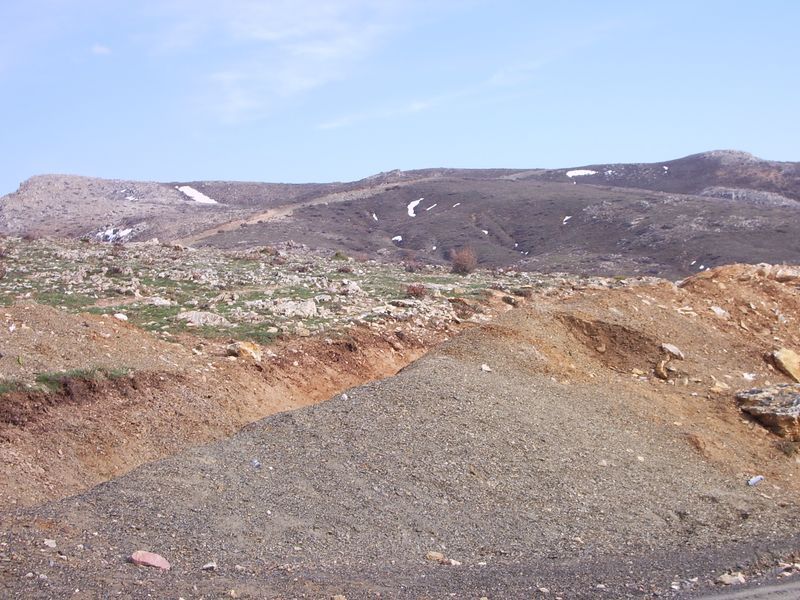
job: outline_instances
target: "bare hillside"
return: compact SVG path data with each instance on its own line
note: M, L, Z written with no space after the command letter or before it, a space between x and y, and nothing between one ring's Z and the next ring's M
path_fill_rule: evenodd
M446 262L453 250L466 246L474 249L482 266L613 275L649 274L677 278L726 263L800 262L800 168L797 163L762 160L740 151L712 151L662 163L604 164L565 169L431 169L382 173L356 182L321 184L283 184L209 181L158 183L127 182L54 175L31 178L16 192L0 199L0 233L78 237L127 242L156 238L192 246L239 248L293 241L316 248L435 263Z

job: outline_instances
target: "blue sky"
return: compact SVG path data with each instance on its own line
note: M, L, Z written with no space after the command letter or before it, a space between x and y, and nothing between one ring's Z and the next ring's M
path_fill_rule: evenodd
M12 191L28 176L51 172L146 180L230 179L287 182L354 180L383 170L431 167L566 167L601 162L658 161L716 148L736 148L775 160L800 160L797 102L800 95L800 3L792 1L552 2L501 0L229 0L225 1L3 0L0 4L0 120L3 151L0 166L0 194Z

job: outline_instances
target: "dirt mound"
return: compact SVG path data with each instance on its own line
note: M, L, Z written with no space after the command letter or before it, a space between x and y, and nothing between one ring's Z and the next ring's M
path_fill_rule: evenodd
M0 495L7 504L29 505L69 495L126 472L141 464L167 456L192 446L230 436L243 426L266 415L318 402L341 390L367 381L393 374L442 338L443 332L401 330L395 334L375 333L362 326L326 339L314 338L289 340L271 346L269 357L259 364L226 356L226 342L184 336L180 343L163 342L148 333L112 319L88 315L73 316L47 307L31 305L7 308L6 316L20 327L7 335L3 349L14 376L14 389L3 396L0 411ZM36 387L28 390L23 383L36 381Z
M753 567L769 552L784 554L796 549L800 464L774 444L777 438L739 413L732 395L739 386L786 380L763 360L763 349L796 336L795 287L756 275L731 295L722 271L680 288L668 283L619 289L586 288L537 298L490 324L464 332L393 377L355 389L322 404L272 416L251 425L234 437L154 463L67 500L2 516L5 546L0 547L0 578L8 595L58 596L64 592L153 595L265 597L388 596L399 597L531 597L540 587L569 598L620 597L696 593L712 583L723 569ZM724 297L749 297L762 319L776 306L768 335L742 326L714 310ZM173 566L167 574L135 567L124 559L140 549L162 553ZM663 342L673 344L685 354L663 380L653 375ZM759 486L746 484L756 473L767 477ZM202 571L211 560L217 568Z

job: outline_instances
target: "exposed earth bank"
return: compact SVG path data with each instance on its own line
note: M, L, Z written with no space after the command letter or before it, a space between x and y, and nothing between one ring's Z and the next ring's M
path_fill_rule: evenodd
M228 597L251 598L473 597L477 598L694 596L762 573L793 573L792 554L797 549L800 473L795 440L778 436L738 409L736 391L793 382L769 356L777 349L800 349L798 270L734 265L706 272L677 285L663 282L612 289L599 285L573 286L569 294L529 295L526 304L484 325L464 331L392 377L338 394L330 401L261 419L231 437L151 463L76 496L40 506L3 513L0 578L7 597ZM172 563L169 571L131 565L127 559L136 550L154 551Z

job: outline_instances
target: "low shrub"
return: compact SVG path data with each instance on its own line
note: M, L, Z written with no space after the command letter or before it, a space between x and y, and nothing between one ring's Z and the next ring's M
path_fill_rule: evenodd
M469 247L464 247L451 252L451 271L456 274L466 275L474 271L477 266L477 259L474 250Z

